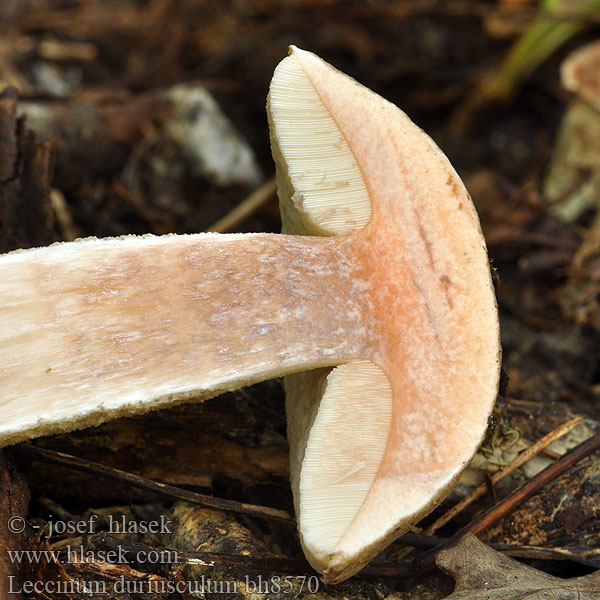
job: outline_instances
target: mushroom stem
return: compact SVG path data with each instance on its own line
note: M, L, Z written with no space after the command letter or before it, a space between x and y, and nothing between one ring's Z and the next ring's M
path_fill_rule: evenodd
M388 543L410 527L441 501L481 443L498 388L500 352L497 310L485 246L474 207L462 182L438 147L397 108L308 52L295 48L277 67L269 92L268 110L284 231L301 235L204 235L85 241L0 256L0 385L4 406L0 444L79 427L193 398L202 399L269 377L295 373L285 381L291 478L302 545L309 561L330 582L339 582L357 572Z
M366 278L348 240L267 234L201 235L88 240L11 253L0 257L0 376L4 415L9 415L0 426L0 443L7 444L49 433L100 423L111 417L144 412L176 399L204 398L282 374L319 367L337 365L364 355L370 331Z

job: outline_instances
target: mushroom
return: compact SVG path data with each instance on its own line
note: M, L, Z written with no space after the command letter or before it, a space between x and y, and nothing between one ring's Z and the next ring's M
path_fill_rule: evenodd
M575 222L586 210L599 207L600 189L600 41L595 41L573 51L562 63L560 72L562 86L574 94L562 120L552 152L552 157L543 186L543 195L551 212L567 222Z
M89 239L11 253L0 257L0 380L3 397L0 443L9 444L191 400L201 400L268 378L287 374L285 384L291 454L291 479L301 539L308 560L332 584L353 575L389 542L403 533L440 502L474 454L483 437L497 392L500 358L498 316L486 250L475 209L464 186L442 152L402 111L310 53L294 48L276 69L267 101L284 234L202 234Z
M600 111L600 39L584 46L571 53L561 65L561 82L564 88L578 95L582 100L586 101L597 110Z

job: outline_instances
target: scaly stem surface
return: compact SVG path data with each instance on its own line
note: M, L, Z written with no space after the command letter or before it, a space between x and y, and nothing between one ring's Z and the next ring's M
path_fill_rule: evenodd
M98 423L111 417L142 412L175 399L206 398L270 377L316 367L337 365L364 355L369 331L365 277L349 243L339 239L260 234L233 235L201 234L197 235L91 240L13 253L0 257L0 398L6 418L0 427L0 441L11 443L42 434Z

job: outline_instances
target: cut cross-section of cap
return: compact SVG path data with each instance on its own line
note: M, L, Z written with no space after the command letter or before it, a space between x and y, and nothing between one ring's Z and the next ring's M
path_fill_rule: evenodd
M332 583L353 575L390 541L408 529L439 502L473 456L484 435L497 390L500 355L497 311L485 246L475 210L460 179L436 145L397 108L308 52L295 49L276 69L269 95L268 111L285 234L205 234L91 239L0 255L0 443L4 445L191 400L201 400L268 378L285 375L292 485L301 539L308 559Z
M338 367L328 374L321 371L288 376L286 386L293 491L303 545L310 562L333 583L354 573L388 543L430 511L445 496L481 443L497 392L500 358L498 315L485 245L473 204L461 181L439 148L396 107L310 53L295 48L277 68L270 88L268 108L284 232L349 236L356 256L368 275L366 288L371 316L370 346L365 359Z

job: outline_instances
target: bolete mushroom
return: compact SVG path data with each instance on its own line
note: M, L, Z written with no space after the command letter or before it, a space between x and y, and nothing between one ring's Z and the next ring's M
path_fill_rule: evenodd
M194 399L203 399L267 378L285 375L293 492L302 542L309 561L330 582L338 582L359 571L376 553L431 510L447 492L480 445L497 392L500 355L497 311L485 246L474 207L463 184L441 151L402 111L310 53L294 48L276 69L269 93L268 111L285 234L210 234L90 239L11 253L0 257L0 379L2 394L1 443L7 444Z
M600 39L577 49L568 55L561 65L561 82L564 88L574 94L563 117L552 152L552 157L543 187L543 196L547 203L550 211L560 218L570 223L576 221L587 209L600 207Z
M561 65L561 82L564 88L576 94L583 100L587 102L598 111L600 111L600 39L582 47L573 52L565 59Z

